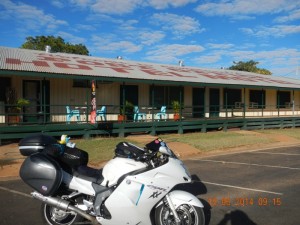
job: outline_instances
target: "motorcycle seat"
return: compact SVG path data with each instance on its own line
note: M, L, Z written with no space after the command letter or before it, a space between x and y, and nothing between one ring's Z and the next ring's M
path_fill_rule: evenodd
M104 178L102 175L102 169L97 169L83 165L82 166L78 166L77 168L73 170L73 175L80 178L87 180L94 183L101 184L104 179Z

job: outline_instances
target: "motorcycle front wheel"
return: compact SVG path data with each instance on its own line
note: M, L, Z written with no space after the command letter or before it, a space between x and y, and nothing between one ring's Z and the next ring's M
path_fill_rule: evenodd
M70 225L74 224L78 222L82 222L83 220L83 218L76 213L74 212L68 212L49 205L42 203L41 210L42 216L46 223L50 225Z
M178 207L177 207L176 211L180 220L180 224L183 225L205 225L205 217L202 208L196 207L192 205L187 204L183 204ZM175 217L174 216L171 210L167 205L163 204L156 209L155 214L155 221L156 225L176 225Z

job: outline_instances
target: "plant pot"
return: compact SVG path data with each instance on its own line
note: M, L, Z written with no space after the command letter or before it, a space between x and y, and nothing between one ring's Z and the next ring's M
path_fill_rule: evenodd
M9 115L11 116L7 116L7 123L10 124L16 124L20 122L20 116L18 115Z
M118 115L118 122L121 122L126 120L126 115Z
M180 117L180 115L178 114L174 114L174 119L175 121L179 121Z

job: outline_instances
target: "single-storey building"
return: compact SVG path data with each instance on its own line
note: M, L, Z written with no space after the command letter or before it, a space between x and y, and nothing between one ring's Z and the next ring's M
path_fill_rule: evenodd
M300 80L222 69L208 69L171 65L147 63L116 59L111 59L62 53L51 53L40 51L14 48L0 47L0 139L20 137L29 132L46 132L55 135L64 132L70 132L76 134L91 133L89 134L117 133L122 135L127 132L149 131L153 133L160 131L179 130L180 133L189 129L200 129L205 132L208 127L227 127L234 126L246 129L251 121L266 127L267 123L262 121L273 121L271 126L298 126L296 121L300 114ZM175 101L179 105L178 109L180 117L174 121L174 109L172 105ZM96 107L97 112L96 123L92 122L91 111ZM118 122L119 114L126 110L126 119ZM29 104L17 104L25 100L29 100ZM105 108L104 112L105 117L101 116L100 110ZM128 105L133 107L128 111ZM283 124L283 118L287 123Z

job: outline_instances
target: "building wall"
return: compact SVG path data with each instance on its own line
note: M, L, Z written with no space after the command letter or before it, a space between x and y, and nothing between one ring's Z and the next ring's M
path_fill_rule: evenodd
M73 87L73 80L69 79L60 79L50 78L50 107L51 121L54 122L66 121L66 107L67 105L74 109L77 107L81 113L81 121L89 120L86 105L89 105L91 96L91 90L88 88ZM283 116L300 115L300 91L294 91L294 108L280 109L280 113L276 107L277 101L277 89L266 89L266 109L252 109L246 108L246 116L252 117L259 116ZM120 82L111 82L113 83L98 84L96 91L96 97L98 109L103 105L107 106L108 118L115 121L119 113L120 95ZM223 107L223 88L217 87L205 87L205 117L209 117L209 88L220 88L220 117L244 116L244 109L235 109L231 111L226 111ZM149 102L149 95L150 85L141 83L126 83L126 85L137 85L139 92L139 101L140 111L148 113L150 112L148 107L151 106ZM188 115L192 115L193 86L186 86L184 89L184 108L183 112L188 118ZM34 77L26 77L12 76L12 86L16 89L18 98L22 96L23 80L42 80ZM250 90L255 90L246 88L245 91L245 99L244 96L244 90L242 87L241 92L241 101L245 101L246 105L249 105L249 98ZM168 108L168 118L172 118L173 112ZM4 122L3 115L0 119L0 123ZM293 91L291 91L291 102L293 99Z

